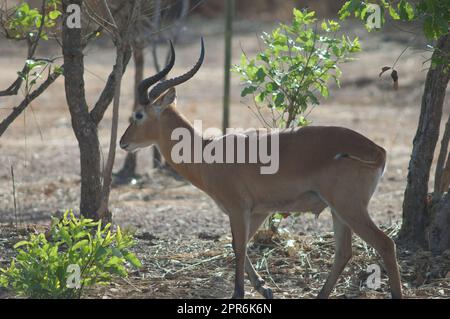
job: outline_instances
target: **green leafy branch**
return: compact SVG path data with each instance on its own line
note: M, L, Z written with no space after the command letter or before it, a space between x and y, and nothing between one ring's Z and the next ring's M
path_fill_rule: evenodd
M357 38L351 39L347 36L337 37L340 26L336 21L331 20L323 21L320 25L320 33L315 13L293 9L294 19L290 25L282 24L270 33L263 33L261 38L265 47L253 59L243 53L240 64L235 66L233 70L240 74L244 87L241 93L242 97L252 94L256 109L256 113L260 119L266 126L275 127L286 127L303 126L308 124L306 117L308 110L320 104L319 97L329 97L329 80L333 79L338 86L341 73L339 64L351 60L350 55L360 51L360 45ZM262 115L267 107L273 116L270 122Z
M386 15L389 15L393 20L397 20L409 22L414 21L418 21L422 23L423 31L427 38L432 39L436 39L444 35L448 34L450 17L450 0L431 0L409 1L405 0L395 1L380 0L376 1L371 1L351 0L346 2L339 12L341 20L353 15L353 16L365 22L371 13L368 7L372 4L379 4L381 11L381 18L382 26L386 21ZM366 23L366 25L370 32L373 29Z
M2 21L2 27L7 38L17 40L27 40L31 42L38 37L48 41L48 32L56 26L59 18L63 15L59 8L60 0L47 0L43 2L42 9L40 10L36 8L31 8L28 3L24 2L18 5L12 9L7 11L6 17Z

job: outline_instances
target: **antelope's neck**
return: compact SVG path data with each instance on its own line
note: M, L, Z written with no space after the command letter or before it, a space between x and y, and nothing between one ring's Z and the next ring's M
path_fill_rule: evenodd
M200 140L203 144L202 132L196 132L194 128L190 122L172 106L169 106L161 115L160 124L160 128L158 145L162 154L167 162L182 176L188 180L197 187L202 188L201 168L201 164L196 164L192 161L188 163L175 163L172 158L172 148L180 141L176 140L172 140L172 134L175 129L186 129L190 134L190 154L194 154L194 139Z

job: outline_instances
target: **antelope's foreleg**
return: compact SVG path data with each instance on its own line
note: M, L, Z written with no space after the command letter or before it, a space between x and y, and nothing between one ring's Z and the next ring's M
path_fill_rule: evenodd
M247 256L247 242L248 242L250 218L247 214L230 214L230 221L231 229L233 240L233 247L235 255L235 285L234 292L232 298L235 299L240 299L244 298L244 284L245 264Z

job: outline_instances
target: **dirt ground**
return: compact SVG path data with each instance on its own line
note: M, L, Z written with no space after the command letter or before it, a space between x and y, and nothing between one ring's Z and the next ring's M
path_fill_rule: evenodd
M332 88L329 99L324 101L309 115L314 125L339 125L348 127L362 133L387 149L388 155L387 170L370 205L370 212L376 223L388 229L397 229L401 218L401 209L409 159L419 114L421 97L429 53L425 51L424 40L395 28L387 28L382 32L369 34L357 23L347 22L343 30L361 38L363 50L356 60L343 66L342 89ZM64 92L64 78L60 78L0 139L0 223L7 224L15 220L10 167L14 167L19 220L23 224L48 224L52 215L57 215L67 209L77 209L80 187L78 148L72 129ZM150 272L152 257L170 255L170 246L175 250L190 247L195 257L219 258L212 260L231 267L231 250L229 246L229 227L227 218L206 195L184 181L177 181L151 169L151 149L139 152L139 173L144 177L133 185L115 187L111 195L111 206L114 222L142 234L157 237L155 243L138 246ZM223 60L222 21L193 19L188 25L177 48L177 62L172 74L181 74L197 60L200 34L205 37L207 56L203 67L193 80L178 88L178 108L191 120L202 119L205 127L220 127L223 77ZM86 85L88 103L93 104L101 91L114 60L114 51L110 44L90 46L86 55ZM208 272L197 278L198 287L205 289L216 281L225 283L223 293L210 294L204 290L170 292L171 280L160 276L140 297L187 297L225 297L231 292L231 273L228 268L226 275L222 276ZM284 220L283 224L300 243L304 237L313 242L319 239L313 235L326 234L331 231L331 216L327 210L318 219L308 214ZM236 25L236 35L234 39L234 63L239 62L241 48L251 56L258 51L257 33L274 27L266 22L240 21ZM24 52L10 43L0 43L0 89L9 86L23 62ZM247 128L260 126L240 96L239 79L233 76L231 126ZM119 135L126 128L132 105L133 93L133 64L129 65L125 76L123 91ZM298 281L289 279L281 274L272 278L280 288L278 297L298 297ZM381 67L392 65L406 47L410 47L397 64L400 80L400 89L394 92L389 76L378 78ZM107 114L99 129L104 155L107 151L111 113ZM0 103L0 119L7 115L20 98L1 98ZM118 148L116 170L121 167L126 154ZM148 51L146 74L152 74L151 55ZM108 297L127 296L108 292L103 294ZM205 243L198 237L215 238ZM161 263L160 267L170 269L170 264ZM49 52L55 56L61 55L57 50ZM182 260L174 255L167 260ZM444 112L450 112L448 100ZM256 255L260 248L254 248L252 254ZM450 293L446 290L443 295L448 297ZM139 285L136 292L143 291ZM298 264L298 275L302 266ZM301 253L302 244L297 247ZM137 283L130 283L128 289Z

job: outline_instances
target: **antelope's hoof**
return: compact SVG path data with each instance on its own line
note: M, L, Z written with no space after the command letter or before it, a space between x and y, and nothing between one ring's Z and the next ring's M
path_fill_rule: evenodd
M234 295L230 298L233 299L244 299L244 294L246 293L242 292L238 292L236 291L232 294Z
M263 288L263 292L262 294L264 298L269 299L273 299L273 292L271 288Z
M255 282L254 286L256 289L257 290L261 289L262 287L264 290L265 280L261 278L259 278L256 280L256 284Z

